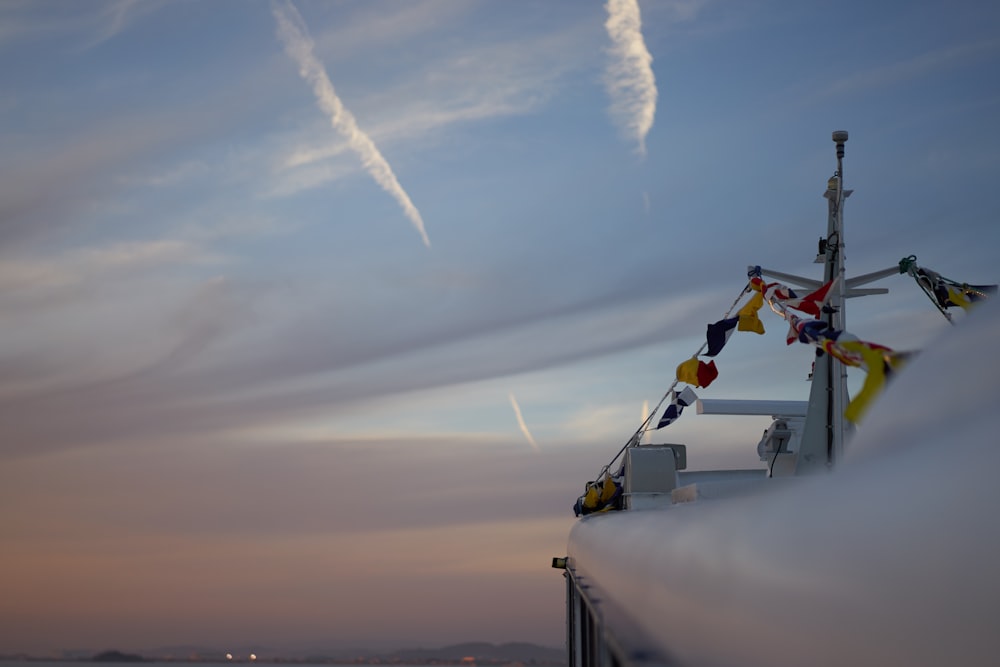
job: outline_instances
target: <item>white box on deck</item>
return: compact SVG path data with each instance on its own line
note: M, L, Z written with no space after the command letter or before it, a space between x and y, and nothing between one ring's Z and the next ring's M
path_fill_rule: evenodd
M663 505L671 502L671 492L677 485L677 455L671 445L644 445L628 448L625 453L624 472L624 501L625 509L638 509Z

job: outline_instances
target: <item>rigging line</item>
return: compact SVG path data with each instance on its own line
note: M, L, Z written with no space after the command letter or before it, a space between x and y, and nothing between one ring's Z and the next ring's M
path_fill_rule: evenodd
M618 458L631 446L635 446L641 439L642 434L648 430L648 426L653 418L659 411L659 409L667 398L674 390L680 381L676 378L654 408L647 416L644 421L620 450L615 455L601 470L596 479L599 480L607 473ZM722 319L728 319L744 295L750 291L751 284L749 280L743 289L725 313ZM707 340L699 348L693 357L699 356L707 347Z
M949 313L941 306L936 297L924 284L920 279L915 276L914 277L918 285L932 303L951 325L955 325L950 313Z
M952 279L936 274L939 281L956 288L960 289L963 293L963 295L968 295L970 294L978 296L982 298L988 298L989 294L981 290L977 289L973 286L967 283L961 283Z
M990 296L985 292L965 283L960 283L928 269L924 269L917 265L915 255L911 255L900 260L900 273L908 273L915 281L928 298L951 325L955 326L955 321L938 299L931 282L935 279L938 283L961 289L964 295L973 294L984 298ZM926 273L918 275L918 271Z
M955 324L950 314L941 305L928 284L917 275L917 270L920 268L915 264L916 257L911 255L913 261L908 263L906 267L907 272L913 277L918 286L921 290L938 310L953 327ZM951 282L945 279L938 275L940 279ZM911 258L904 258L904 262Z
M938 279L946 284L966 290L974 292L982 296L987 296L987 295L977 290L972 289L972 286L966 283L961 283L952 279L936 274Z

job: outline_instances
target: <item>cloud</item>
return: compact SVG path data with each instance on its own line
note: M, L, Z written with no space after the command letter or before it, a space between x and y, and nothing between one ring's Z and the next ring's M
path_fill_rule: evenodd
M151 433L145 447L91 449L84 457L90 474L80 476L81 456L71 452L4 463L5 489L46 497L45 511L64 537L79 537L108 529L132 535L153 535L186 540L212 535L237 537L300 536L328 533L356 534L462 524L473 517L485 524L527 518L558 518L569 514L564 499L574 497L578 481L588 473L593 453L603 456L606 445L574 445L575 451L586 455L568 462L564 451L539 452L528 465L514 437L481 442L471 434L449 434L437 437L395 437L382 440L345 438L302 441L286 436L278 438L158 438ZM348 507L357 498L365 498L366 512L308 512L305 507ZM26 522L21 528L24 536L45 537L53 532L37 528L42 522ZM142 499L134 497L139 485L146 491ZM38 488L38 479L44 476L46 491ZM86 494L99 487L104 494ZM294 490L284 480L295 480ZM174 496L172 504L161 500Z
M150 436L178 440L195 436L207 440L228 433L267 426L277 428L317 418L336 419L393 396L536 371L658 342L678 331L689 331L688 319L709 317L714 300L704 295L658 303L622 304L621 295L613 294L553 311L466 320L442 318L417 331L373 328L366 318L343 319L336 301L317 306L310 318L298 313L284 293L269 296L221 282L207 285L193 296L188 288L165 293L156 282L144 286L133 281L116 289L98 303L66 304L56 314L75 323L69 330L46 327L47 317L23 324L24 338L0 363L16 365L17 375L0 384L0 418L5 436L0 457L17 457L98 444L130 446ZM157 294L157 300L123 306L119 301L135 290ZM578 332L568 345L566 330ZM54 367L52 349L61 352ZM623 422L634 425L634 413Z
M342 143L320 147L311 146L294 150L292 154L288 156L282 161L281 168L288 169L310 164L319 161L326 160L344 153L348 147Z
M114 0L104 3L51 3L7 1L0 6L0 46L17 41L37 40L41 37L58 36L64 40L80 39L75 48L84 51L100 45L126 30L132 24L144 16L160 10L166 3L162 0Z
M639 154L645 154L645 139L654 122L658 94L651 65L652 57L646 47L641 31L641 18L637 0L608 0L606 6L608 17L605 26L613 44L610 51L612 57L607 69L606 85L612 100L611 112L614 119L637 142Z
M337 95L323 65L314 54L314 45L299 13L290 2L281 3L275 2L271 5L278 25L278 33L289 56L299 64L301 76L312 85L319 107L330 116L332 126L347 140L350 147L361 159L364 167L376 182L399 203L404 213L420 234L425 246L430 247L430 242L420 213L398 181L390 166L368 135L358 127L356 120Z
M518 403L513 393L509 393L508 396L516 417L520 429L525 438L532 448L536 453L540 451L539 446L530 432L524 420Z
M384 54L387 46L407 43L422 42L435 32L442 34L453 34L469 25L464 19L476 8L475 3L459 3L452 0L411 0L405 3L394 3L390 12L374 3L358 3L335 24L315 36L315 42L324 53L333 53L337 57L350 57L354 55L373 56Z
M817 94L816 99L823 99L875 88L881 88L921 77L933 72L950 69L971 61L990 56L1000 48L1000 39L990 39L932 50L912 57L908 59L877 67L870 67L859 73L833 81L823 86L822 91Z
M132 21L142 14L157 10L163 3L146 0L140 4L137 0L118 0L106 6L99 16L100 23L97 27L97 31L93 38L86 44L85 48L93 48L113 38L125 30Z
M102 209L124 206L137 184L154 185L136 176L149 170L149 164L165 153L207 136L226 122L220 106L205 104L211 108L207 114L193 108L142 114L110 114L96 122L80 124L70 136L53 135L48 142L32 145L14 145L13 149L0 155L0 170L4 170L4 177L0 182L0 244L7 250L11 243L51 238L67 229L80 224L82 219ZM191 178L199 168L193 163L189 175L174 173L173 178ZM167 186L169 181L161 181L156 185Z
M590 72L597 64L592 54L593 24L591 17L559 21L557 29L531 33L479 35L460 50L427 48L426 41L431 34L450 35L465 28L454 23L455 14L466 11L454 2L414 2L397 13L355 11L347 19L313 34L314 50L347 61L381 59L389 45L424 55L407 63L406 74L379 82L378 90L370 90L351 104L353 112L365 119L365 133L377 146L400 141L415 142L430 153L441 141L448 142L453 158L456 148L467 154L476 153L480 141L489 141L489 133L477 133L458 144L450 130L459 126L488 127L492 120L538 113L559 96L567 78L573 72ZM318 123L296 130L295 135L282 137L276 156L262 161L271 162L270 182L257 188L264 196L278 198L321 187L357 173L356 159L348 142L336 133L323 142Z
M82 290L100 288L102 281L119 281L126 277L134 280L136 275L163 267L215 263L219 260L196 244L182 240L160 239L148 241L126 241L65 251L51 256L0 258L0 302L8 307L18 303L33 309Z
M356 172L356 168L343 164L316 163L312 164L304 161L290 170L283 170L278 174L260 195L263 198L281 198L326 185Z
M48 411L53 400L62 405L63 415L81 433L104 422L109 436L152 407L172 405L184 396L162 391L161 385L170 386L176 375L190 372L189 362L232 334L239 334L252 319L251 294L219 276L192 286L174 284L169 275L156 274L143 265L129 272L128 265L115 258L107 274L80 275L72 271L49 277L43 264L35 273L48 282L30 291L22 286L13 290L15 295L3 294L2 309L9 321L16 321L0 350L0 411L27 409L17 421L23 426L37 419L36 425L51 433L67 434ZM112 405L101 405L101 396L113 396L131 405L122 414ZM25 451L44 451L50 443L34 440L22 442ZM73 435L64 445L83 443ZM75 412L82 405L89 416ZM165 263L168 259L154 258L150 262ZM21 428L13 424L6 434ZM193 368L200 369L209 364L199 363Z

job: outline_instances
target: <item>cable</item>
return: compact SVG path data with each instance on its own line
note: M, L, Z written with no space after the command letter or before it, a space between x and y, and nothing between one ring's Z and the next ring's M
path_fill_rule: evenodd
M631 446L637 445L643 435L648 429L649 424L659 411L659 409L674 390L680 381L676 378L661 399L639 427L621 449L615 455L608 464L602 468L596 479L600 480L604 475L608 473L611 467L620 456ZM728 319L744 295L750 291L750 283L749 281L725 313L722 319ZM702 353L708 345L707 341L700 346L698 350L693 356L696 357Z

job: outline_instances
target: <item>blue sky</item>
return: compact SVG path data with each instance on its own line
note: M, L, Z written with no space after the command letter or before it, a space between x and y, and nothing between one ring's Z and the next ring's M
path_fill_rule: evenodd
M983 2L821 2L661 0L622 4L627 47L618 47L602 2L256 2L0 1L0 455L0 563L0 651L258 641L274 645L392 639L430 645L463 640L562 642L562 582L547 561L563 551L574 499L640 423L644 402L655 403L744 284L750 263L813 276L816 241L826 231L825 184L836 166L830 131L846 128L848 272L863 273L891 266L907 255L960 282L996 282L995 181L1000 163L1000 9ZM720 378L701 396L803 398L811 351L785 347L782 322L763 312L768 336L737 336L718 359ZM910 279L885 279L893 294L853 301L847 327L861 338L904 349L920 347L948 326ZM752 465L760 424L687 415L655 438L688 443L694 466Z

